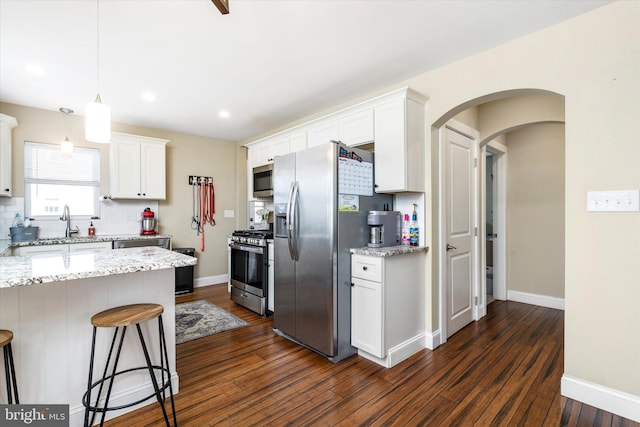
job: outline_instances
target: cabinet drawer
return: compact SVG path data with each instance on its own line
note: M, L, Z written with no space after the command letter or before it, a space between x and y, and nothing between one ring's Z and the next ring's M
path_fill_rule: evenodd
M382 282L382 263L383 259L379 257L366 256L354 254L352 257L352 277L360 278L371 281Z

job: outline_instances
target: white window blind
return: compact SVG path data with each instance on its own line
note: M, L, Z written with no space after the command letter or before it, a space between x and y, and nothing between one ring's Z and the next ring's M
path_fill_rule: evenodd
M81 148L75 147L71 157L67 157L61 156L59 145L31 142L25 142L25 179L68 181L87 183L98 183L100 178L99 150L88 148Z
M64 205L68 205L72 216L78 218L92 218L98 216L98 196L100 184L100 152L96 149L75 147L71 157L62 156L59 145L33 142L26 141L24 150L25 158L25 215L38 219L58 219L62 213Z

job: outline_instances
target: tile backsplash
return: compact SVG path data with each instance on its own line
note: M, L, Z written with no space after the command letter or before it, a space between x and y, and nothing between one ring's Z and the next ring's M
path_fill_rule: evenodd
M71 212L71 226L73 230L77 226L80 231L78 236L87 236L90 221L92 221L96 230L96 235L131 234L138 234L140 230L139 220L144 209L148 207L156 213L156 218L160 219L157 201L119 200L108 200L100 201L100 220L77 220L73 218L73 212ZM16 213L19 213L24 221L24 198L0 198L0 239L9 239L9 228L12 224ZM35 220L30 224L39 227L39 238L51 238L64 236L65 230L65 223L57 219L51 220Z

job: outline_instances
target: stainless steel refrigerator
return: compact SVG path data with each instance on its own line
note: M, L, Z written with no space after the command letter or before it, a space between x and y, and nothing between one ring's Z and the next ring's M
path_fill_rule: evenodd
M358 352L351 344L351 271L350 248L366 246L370 235L367 217L368 210L381 210L392 204L392 196L375 194L373 179L373 152L350 148L340 143L332 142L275 158L274 168L275 252L274 281L274 332L320 353L335 363Z

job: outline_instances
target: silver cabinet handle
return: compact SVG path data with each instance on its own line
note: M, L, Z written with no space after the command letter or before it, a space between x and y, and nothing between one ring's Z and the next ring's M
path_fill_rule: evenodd
M448 245L447 243L446 248L447 251L451 250L455 250L458 248L449 244Z

